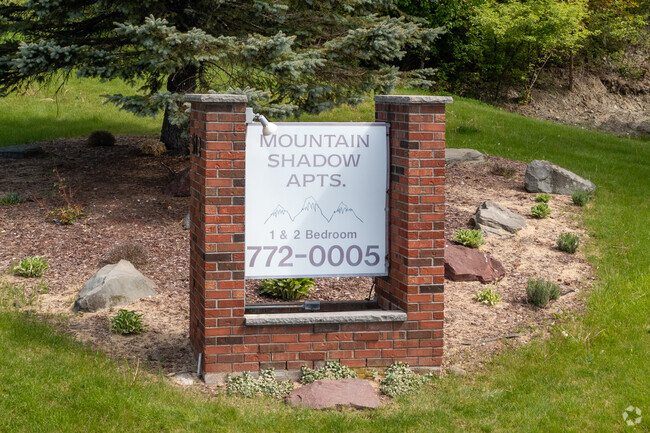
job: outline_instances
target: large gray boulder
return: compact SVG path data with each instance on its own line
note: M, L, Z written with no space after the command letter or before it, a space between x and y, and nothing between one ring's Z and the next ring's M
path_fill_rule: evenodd
M505 269L501 263L489 255L467 247L456 245L446 245L444 254L445 264L445 278L452 281L479 281L485 284L505 277Z
M121 260L116 264L108 265L99 270L82 288L73 308L74 311L85 311L92 312L129 303L146 296L153 296L157 294L154 282L140 273L129 261Z
M590 193L596 190L596 186L590 181L581 177L570 171L544 160L534 160L528 164L525 176L525 189L530 192L541 192L568 195L572 195L575 191L580 190Z
M514 233L526 227L526 219L522 216L513 212L506 208L496 203L490 201L486 201L478 207L476 212L470 221L477 229L482 229L486 236L493 235L501 236L510 233Z
M316 381L308 385L293 390L287 398L287 403L293 406L298 406L315 409L322 409L344 407L350 407L358 409L368 409L380 407L380 401L375 390L369 382L361 379L348 378L336 380L326 379Z
M473 149L465 149L447 148L445 151L445 160L447 165L452 165L459 164L464 162L471 163L477 163L486 162L487 159L485 155L478 151Z

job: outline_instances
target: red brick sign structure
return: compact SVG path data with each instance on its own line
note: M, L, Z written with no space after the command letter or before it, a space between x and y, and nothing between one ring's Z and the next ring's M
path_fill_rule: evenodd
M274 367L278 376L296 377L302 365L317 367L327 361L337 361L354 368L386 367L397 361L407 362L416 370L436 370L442 363L444 305L445 124L445 105L452 102L451 97L395 95L375 96L376 120L390 123L389 276L375 278L376 298L368 302L323 303L319 311L313 312L289 306L285 309L256 308L245 304L244 219L246 107L247 98L242 95L191 94L184 99L191 103L191 121L190 282L190 340L195 355L199 360L199 369L208 384L222 382L228 374Z

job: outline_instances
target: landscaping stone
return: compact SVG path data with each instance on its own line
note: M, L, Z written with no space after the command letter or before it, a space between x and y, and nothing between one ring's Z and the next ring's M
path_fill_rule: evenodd
M316 381L312 383L293 390L287 398L287 403L293 406L298 406L315 409L322 409L344 407L349 407L359 409L373 409L380 406L380 401L375 390L370 383L361 379L350 378L335 380L325 379Z
M176 383L183 386L190 386L194 384L196 380L194 374L189 372L179 372L181 373L177 373L170 376L171 380Z
M190 194L190 170L191 169L187 168L175 174L174 178L171 181L166 187L164 192L168 195L176 197L188 197Z
M43 153L43 149L39 145L29 144L24 144L22 145L16 145L12 146L0 147L0 158L13 159L22 159L37 156L42 153Z
M445 278L454 281L479 281L485 284L502 278L505 274L505 269L501 263L489 255L473 249L458 245L446 245L444 258L445 260Z
M185 217L183 221L183 226L185 230L190 230L191 222L190 216L190 212L188 212Z
M594 192L596 187L592 182L577 175L570 171L544 160L534 160L528 164L525 176L525 189L529 192L541 192L568 195L572 195L575 191L580 190L590 193Z
M153 296L157 294L154 282L140 273L131 263L125 260L121 260L116 264L108 265L99 270L82 288L73 308L74 312L81 311L92 312L129 303L146 296Z
M452 376L463 377L467 375L467 371L457 366L451 366L448 370L449 374L454 375Z
M465 149L447 148L445 151L445 160L447 165L451 165L458 164L465 162L470 163L477 163L486 162L487 160L486 156L480 152L476 150L472 149Z
M476 212L470 221L477 229L481 229L486 236L493 235L501 236L510 233L514 233L526 227L526 219L522 216L513 212L506 208L496 203L490 201L486 201L478 207Z

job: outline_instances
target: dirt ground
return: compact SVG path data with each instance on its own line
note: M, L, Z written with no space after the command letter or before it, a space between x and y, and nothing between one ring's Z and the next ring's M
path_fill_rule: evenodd
M10 191L32 199L15 206L0 206L0 278L30 287L45 282L49 292L39 295L31 305L20 305L25 309L34 309L70 334L115 358L139 359L145 366L168 373L196 370L189 346L188 331L189 241L183 222L189 199L166 196L162 192L171 175L161 162L177 171L190 165L186 157L157 157L142 155L138 149L142 137L120 136L115 147L87 148L84 139L68 139L39 143L47 153L39 158L0 161L0 196ZM529 215L534 196L523 189L524 163L490 157L485 164L452 166L447 169L447 240L456 229L465 228L470 217L484 200L495 201L526 217L528 226L518 234L503 238L490 237L481 249L503 262L507 276L494 286L504 300L493 308L477 302L472 297L483 285L477 282L445 282L445 366L456 365L469 370L477 368L505 343L522 344L537 336L543 336L557 314L580 310L583 305L583 295L592 283L591 268L580 252L572 256L556 249L556 239L561 232L576 232L584 243L588 237L579 224L581 209L571 204L569 197L553 196L549 206L554 210L549 219L535 220ZM126 307L144 314L144 321L148 328L142 335L127 337L111 334L109 330L110 317L116 312L73 313L71 308L81 287L101 267L108 250L123 242L137 242L147 250L148 263L138 268L156 283L158 295L140 300ZM320 279L311 298L324 300L365 299L372 284L370 278ZM46 220L47 212L63 203L54 186L56 178L52 170L56 168L74 192L73 199L84 206L87 213L73 226L61 226ZM559 283L564 295L545 309L538 309L524 303L527 278L544 278ZM32 280L7 275L7 269L12 261L32 255L43 255L49 258L50 268L42 279ZM256 293L256 284L248 282L247 303L269 302ZM512 177L494 174L496 166L508 168Z
M545 119L564 124L600 130L624 136L638 136L650 138L650 73L644 79L636 80L627 79L615 74L602 72L597 75L579 67L575 73L573 90L568 89L568 74L567 70L550 68L542 73L532 92L532 103L522 105L517 103L518 95L514 91L512 100L504 105L506 109L531 117ZM650 56L644 64L646 69L650 68Z

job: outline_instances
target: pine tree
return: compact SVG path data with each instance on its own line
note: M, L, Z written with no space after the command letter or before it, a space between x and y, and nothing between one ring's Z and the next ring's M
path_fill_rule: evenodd
M186 150L186 109L181 100L183 94L194 92L240 93L247 95L253 108L275 119L303 112L316 113L344 103L356 104L370 92L389 92L403 74L394 66L410 48L429 45L439 31L422 27L421 23L400 15L392 0L139 0L0 0L0 94L22 90L34 83L78 77L119 78L138 88L137 96L108 95L107 100L137 115L152 115L164 111L161 139L173 152ZM421 70L409 74L421 83Z

